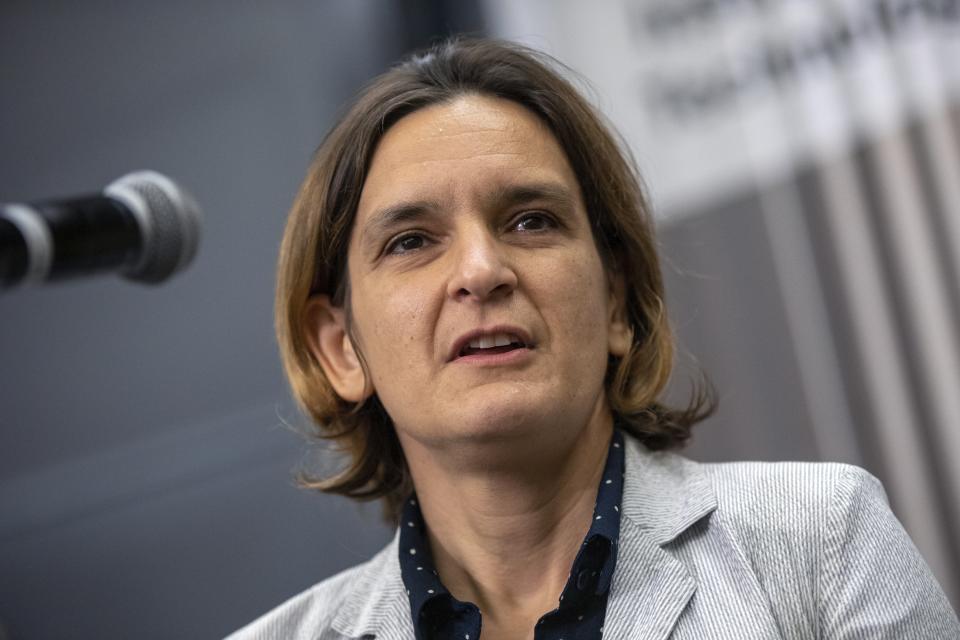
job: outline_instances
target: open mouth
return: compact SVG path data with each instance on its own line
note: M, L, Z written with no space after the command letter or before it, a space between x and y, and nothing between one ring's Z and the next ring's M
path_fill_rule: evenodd
M462 357L474 355L493 355L505 353L518 349L523 349L529 346L519 337L514 334L506 333L495 333L497 334L486 335L475 338L461 348L457 357Z

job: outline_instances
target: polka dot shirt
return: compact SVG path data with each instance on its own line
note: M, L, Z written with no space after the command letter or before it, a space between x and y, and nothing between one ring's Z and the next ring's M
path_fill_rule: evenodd
M534 640L597 640L601 638L609 591L616 562L624 468L624 446L621 431L614 431L599 488L591 526L572 566L569 578L558 600L557 608L544 614L535 625ZM458 601L442 584L433 563L423 518L415 495L404 506L400 527L400 562L402 577L410 602L412 620L417 640L479 640L482 624L479 608L472 603Z

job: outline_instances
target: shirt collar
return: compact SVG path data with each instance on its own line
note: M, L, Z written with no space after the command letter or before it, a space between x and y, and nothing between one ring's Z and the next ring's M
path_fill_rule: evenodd
M620 513L625 473L625 448L623 435L619 430L615 430L609 448L607 458L598 489L591 527L585 537L584 547L602 542L601 547L607 547L607 554L601 554L602 560L596 565L600 570L595 592L599 594L607 591L611 583L616 562L620 525ZM579 569L575 561L572 576Z
M429 637L425 624L430 623L429 614L437 607L447 608L447 615L474 616L477 620L476 628L471 637L478 638L480 631L476 605L457 601L441 582L434 564L424 521L415 494L405 502L402 512L399 533L399 563L406 594L409 600L411 620L418 640Z
M619 430L614 430L598 490L591 525L571 569L570 577L560 597L560 607L576 606L588 591L601 595L609 590L615 570L625 469L625 447L623 435ZM427 636L420 627L429 609L439 606L448 608L452 615L474 616L478 608L471 603L464 603L453 597L440 580L433 561L422 513L415 495L406 501L402 510L399 534L399 562L403 581L410 604L411 617L418 639ZM590 582L594 585L592 589L584 590L584 586Z

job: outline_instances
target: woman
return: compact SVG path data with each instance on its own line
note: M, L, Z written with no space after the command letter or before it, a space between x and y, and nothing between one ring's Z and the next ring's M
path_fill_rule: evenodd
M596 638L960 638L960 625L941 591L893 515L876 480L858 468L833 464L697 464L670 452L686 441L692 425L710 411L709 397L697 393L687 409L673 410L657 401L671 370L671 342L650 216L634 170L602 120L544 56L514 45L482 40L445 43L388 71L367 88L323 143L291 212L280 255L276 322L286 370L296 397L326 437L341 443L350 461L343 473L310 486L359 499L380 499L399 533L374 559L320 583L237 633L235 638Z

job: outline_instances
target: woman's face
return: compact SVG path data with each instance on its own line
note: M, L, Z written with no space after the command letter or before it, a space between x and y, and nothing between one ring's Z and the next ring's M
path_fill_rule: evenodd
M354 335L368 365L373 389L394 421L402 442L410 437L425 445L510 437L523 430L583 427L605 404L603 384L609 352L622 355L630 341L614 310L615 301L594 243L578 182L561 147L546 126L532 113L512 101L472 95L416 111L397 122L378 143L363 189L350 241L348 262Z

